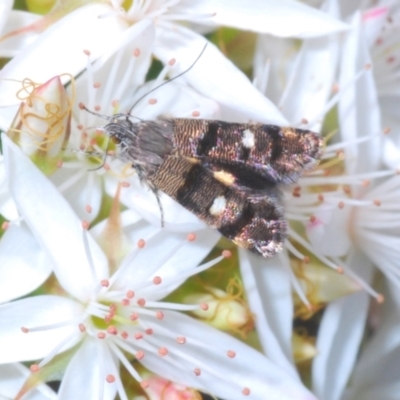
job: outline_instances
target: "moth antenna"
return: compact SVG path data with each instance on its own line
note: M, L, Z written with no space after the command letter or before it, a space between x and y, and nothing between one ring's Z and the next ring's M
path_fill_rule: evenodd
M87 112L91 114L102 118L109 121L110 120L112 119L112 116L110 116L102 114L97 113L93 111L92 111L86 107L83 103L79 103L79 108L86 111Z
M128 113L130 115L131 112L135 106L149 94L153 92L163 86L177 79L191 70L200 58L204 52L208 44L209 43L206 43L203 48L202 50L193 63L185 70L174 77L169 79L152 89L137 100L130 109Z

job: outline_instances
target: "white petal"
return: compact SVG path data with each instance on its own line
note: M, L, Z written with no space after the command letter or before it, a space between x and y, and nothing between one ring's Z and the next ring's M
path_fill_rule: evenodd
M255 322L259 339L265 355L275 364L278 365L288 373L296 380L298 376L292 361L292 348L291 343L292 335L293 313L292 294L289 276L281 264L284 262L288 264L287 255L280 255L272 259L268 260L244 250L239 249L241 273L251 311L255 316Z
M303 118L309 121L307 128L319 131L322 124L322 119L327 110L324 110L327 101L331 95L336 72L339 52L339 35L331 35L320 38L315 38L304 41L296 59L294 62L294 66L288 79L288 84L279 104L282 111L292 123L298 125ZM332 10L332 14L338 14L338 10Z
M11 225L6 231L2 237L0 243L0 302L2 303L25 295L31 292L43 283L51 273L52 269L51 263L47 256L25 224L20 225L22 226Z
M9 190L7 182L6 170L4 164L4 160L2 156L0 159L0 214L6 219L10 221L18 219L19 215L14 201Z
M61 168L54 173L51 177L51 181L59 188L63 188L62 193L77 215L79 219L85 220L90 222L97 217L100 208L103 195L102 190L102 179L98 174L89 171L85 171L86 166L82 162L80 171L75 169ZM88 204L92 208L90 213L87 212L86 207ZM69 186L68 182L72 182Z
M357 391L351 392L344 397L343 400L360 400L358 399L367 400L398 400L400 391L400 381L388 383L384 382L379 385L366 385L358 389ZM387 368L393 367L393 368L397 369L397 363L393 366L384 366ZM400 353L395 356L399 357Z
M319 398L326 400L339 400L350 376L354 367L363 335L369 304L369 295L365 292L360 292L330 303L325 310L319 329L316 346L318 353L313 362L312 368L313 380L313 390ZM368 282L372 274L372 264L360 253L352 252L349 256L347 262L357 274Z
M328 256L339 257L347 254L351 246L352 242L349 231L349 227L351 215L354 211L352 206L346 205L343 209L339 209L338 205L334 203L335 204L324 204L319 207L315 213L315 221L308 222L306 228L307 235L316 253Z
M357 137L375 136L381 132L381 125L380 112L372 70L366 71L362 77L355 82L354 79L357 74L364 69L366 64L370 63L370 57L361 27L360 15L357 13L353 18L352 29L347 35L341 58L339 83L340 87L348 86L351 81L355 83L347 88L339 100L338 108L339 122L341 134L345 140L353 140ZM379 137L371 139L364 143L345 146L345 162L348 173L375 171L380 166L381 150L381 143Z
M155 227L161 227L161 212L155 195L151 190L140 183L138 177L130 179L130 187L122 189L121 196L121 202L128 207L138 213ZM181 206L175 201L168 196L160 192L160 199L164 214L164 225L169 231L184 232L188 232L200 230L205 228L205 223L201 221L192 213ZM111 180L106 180L106 190L111 195L115 195L115 191L116 182Z
M87 65L87 56L82 52L88 49L91 53L91 59L95 60L109 48L115 46L126 27L119 18L115 17L102 18L101 16L110 12L110 8L104 5L96 4L92 4L81 7L67 15L56 23L51 26L27 49L9 62L2 70L0 74L0 105L20 104L15 94L19 88L15 83L11 83L9 79L15 79L21 82L24 78L29 78L36 82L45 82L55 75L61 75L66 72L75 75Z
M255 121L282 125L286 122L277 108L262 95L251 83L246 76L221 54L219 50L209 42L207 48L190 71L181 76L179 81L185 81L205 96L217 101L231 111L235 111L236 121L241 122ZM177 61L177 72L182 72L191 66L199 56L206 42L203 37L181 26L162 25L158 27L155 54L165 63L175 57ZM222 108L222 120L224 117Z
M0 31L3 35L4 34L5 26L7 21L10 17L10 13L13 6L13 1L11 0L3 0L0 4Z
M149 92L156 87L156 81L150 81L139 88L134 97L133 102L143 96L145 97L135 106L132 115L139 115L143 119L155 119L161 116L172 118L193 118L193 112L196 111L196 118L215 119L220 118L220 108L217 102L212 99L203 96L195 90L183 82L179 83L174 81L167 84L150 93ZM158 101L154 104L149 104L149 99L155 99Z
M169 353L164 357L146 352L141 362L148 368L159 375L178 383L200 389L221 398L227 398L231 400L243 399L242 389L250 388L249 398L256 400L274 399L285 400L315 400L314 396L296 380L260 353L242 342L205 324L179 313L171 311L165 311L162 327L170 330L173 336L157 335L157 327L154 328L154 340L160 339L160 343L168 349ZM186 337L186 343L182 345L176 343L176 336ZM234 351L236 356L231 358L226 354L229 350ZM194 374L194 368L200 368L201 372L200 377Z
M3 57L11 58L15 56L26 46L31 44L36 39L39 34L36 30L30 30L25 33L20 33L0 42L0 56ZM18 10L12 10L7 19L6 24L2 33L3 35L12 31L18 30L36 22L41 19L40 15ZM0 16L2 17L8 15L3 12L5 11L0 10ZM4 0L0 3L4 5ZM12 1L7 1L8 3L12 3Z
M116 390L115 384L107 383L106 376L114 371L110 369L109 360L104 354L104 349L102 348L105 344L97 340L87 338L82 344L77 352L69 363L64 376L62 380L58 395L59 400L81 399L90 400L96 400L100 399L105 400L111 400L115 398Z
M385 137L383 144L383 147L382 152L384 156L384 163L390 168L395 169L399 167L400 165L400 148L398 144L392 139L396 139L392 137Z
M382 33L385 24L388 20L389 7L379 6L365 11L362 16L363 21L364 29L366 36L368 47L372 47L377 39Z
M107 263L104 255L95 241L88 235L91 255L94 271L89 266L87 256L84 245L82 224L78 219L69 205L52 184L20 150L16 145L9 140L7 136L3 135L3 143L4 159L8 174L10 189L22 215L38 241L47 252L54 264L53 268L62 286L68 291L79 299L86 300L91 294L91 289L102 279L108 277Z
M400 379L398 366L398 362L400 355L400 342L399 329L400 319L399 317L398 286L389 284L390 289L390 293L385 293L385 302L379 306L379 320L374 334L365 345L353 373L350 385L343 400L373 399L375 394L375 399L390 400L397 400L399 391Z
M154 28L149 21L145 20L134 24L121 34L120 40L96 61L91 68L79 77L76 81L77 104L82 101L88 108L93 110L95 106L100 106L103 113L108 114L115 112L112 106L113 101L118 100L120 107L120 112L127 112L133 104L132 97L138 86L143 84L151 62L155 35ZM97 126L105 121L85 111L77 110L79 117L79 123L90 127ZM96 81L102 85L94 90L92 85ZM140 52L136 57L134 52Z
M200 2L186 2L192 14L208 14L212 17L209 19L218 25L232 26L236 28L285 37L295 37L304 38L317 36L345 30L347 27L343 22L339 21L324 13L299 2L291 0L246 0L246 2L239 0L203 0ZM185 6L185 2L181 2L184 4L179 4L180 9Z
M0 320L7 321L0 331L0 363L6 363L20 361L28 361L43 358L66 338L71 336L71 340L59 351L72 347L79 339L80 335L77 319L83 312L81 305L70 299L56 296L42 296L35 296L21 300L16 301L0 306ZM54 325L65 321L65 325L54 329L43 329L26 333L22 332L21 328L24 327L29 329Z
M22 364L16 363L10 364L0 365L0 399L4 400L17 398L16 397L19 391L26 380L31 375L31 371ZM24 400L44 400L49 399L54 400L58 399L56 393L45 384L40 384L24 396Z
M166 296L183 283L186 278L178 279L181 272L194 270L209 253L217 242L220 236L216 231L209 229L204 229L196 232L196 237L194 241L188 242L186 234L172 232L165 229L154 228L142 222L132 226L129 236L132 243L137 243L139 239L145 239L146 245L144 249L140 250L137 256L131 263L131 267L126 268L123 274L121 274L117 282L120 287L135 290L135 281L140 285L144 282L149 282L155 276L160 276L163 281L156 289L151 285L137 291L142 296L150 300L158 300ZM174 278L170 284L168 278Z

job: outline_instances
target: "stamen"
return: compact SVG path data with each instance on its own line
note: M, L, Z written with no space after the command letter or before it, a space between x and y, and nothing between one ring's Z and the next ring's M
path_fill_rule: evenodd
M190 243L191 242L195 240L196 240L196 234L194 233L190 233L189 235L188 233L187 239Z
M207 372L215 377L215 378L225 382L228 381L231 385L239 387L236 382L231 380L226 375L222 375L220 371L212 367L210 363L205 363L196 357L192 356L183 350L185 347L175 347L170 349L171 356L168 360L172 368L182 368L182 362L186 362L192 365L199 365L195 369L195 374L200 374L200 369ZM200 352L202 348L207 348L210 352L210 347L214 347L212 343L199 342L192 337L191 342L192 346L197 346ZM163 347L158 338L158 336L152 336L147 338L148 341L151 341L152 345L158 348ZM171 331L167 329L163 329L162 324L156 328L162 333L168 337L171 337ZM215 352L217 353L221 352L221 348L215 346ZM151 348L150 350L153 354L156 352L155 348ZM231 354L235 353L234 349L230 349Z
M289 264L290 263L284 262L282 264L285 270L288 274L290 279L291 284L294 290L297 294L299 298L307 308L311 308L311 304L308 300L303 288L300 283ZM298 252L296 248L288 241L287 242L287 250L293 254L297 253L300 260L304 260L305 256Z
M267 59L263 68L261 74L255 73L256 78L253 81L253 85L262 93L266 93L269 79L271 64L271 63L270 59ZM261 75L261 80L256 77L260 76Z
M198 304L188 304L176 303L172 303L161 301L160 302L156 301L148 301L148 300L145 302L146 308L141 309L141 314L154 316L155 315L154 311L151 310L151 308L156 308L160 309L161 308L165 310L169 309L179 311L190 311L197 310L202 307Z
M85 252L92 278L92 281L96 282L101 281L97 278L95 266L93 260L91 252L88 238L88 234L87 230L82 230L82 234L84 247Z
M58 354L60 353L62 348L68 344L71 340L75 340L75 336L74 334L70 334L58 343L46 356L42 359L38 365L39 369L45 365L50 361Z
M335 156L335 152L339 150L343 150L347 148L355 145L364 143L380 137L381 137L381 133L377 133L377 134L370 135L339 142L333 144L327 145L323 155L323 159L328 158L334 157Z
M235 358L236 356L236 352L232 350L228 350L227 352L227 356L230 358Z
M364 69L360 70L357 74L340 88L339 88L337 93L328 101L326 103L323 109L310 121L309 126L313 126L315 124L319 121L324 119L324 117L339 101L346 93L348 89L349 89L369 70L369 66L367 64Z
M162 280L162 278L158 276L157 276L153 278L153 284L157 285L161 284Z
M163 357L167 355L168 353L168 349L166 347L162 347L158 349L158 354Z
M356 274L349 268L343 268L343 271L345 275L346 275L359 285L360 287L372 297L375 298L378 303L380 303L384 300L384 296L381 294L375 291L366 281Z
M322 177L311 176L307 177L307 185L310 186L319 186L336 184L339 185L343 185L347 184L351 185L364 186L366 179L372 179L386 177L394 176L396 171L390 170L384 170L382 171L376 171L368 173L362 174L347 175Z
M204 264L190 270L182 271L172 276L164 277L162 284L170 285L176 282L181 282L185 280L191 276L196 275L201 272L215 265L223 259L229 257L231 253L228 251L224 251L222 256L217 257L214 259ZM151 281L147 282L143 282L137 286L137 290L146 288L152 285L154 283ZM164 256L165 262L171 257L169 254L168 258ZM160 266L157 265L157 270L163 265L160 261ZM175 247L181 247L182 243L180 243Z
M132 365L118 347L111 340L109 344L109 345L112 351L117 357L119 360L124 366L129 373L136 381L140 382L143 380L142 379L138 373L133 367Z
M338 272L342 271L341 270L341 267L335 264L326 257L317 253L313 247L300 235L295 231L293 229L289 228L288 232L288 236L291 237L301 245L307 249L311 254L313 254L325 264Z
M95 174L93 174L89 173L88 175L87 173L87 179L85 187L85 201L88 206L89 204L90 210L92 209L91 208L90 204L94 203L93 202L92 199L96 184L95 181ZM88 211L88 212L92 212L90 211Z

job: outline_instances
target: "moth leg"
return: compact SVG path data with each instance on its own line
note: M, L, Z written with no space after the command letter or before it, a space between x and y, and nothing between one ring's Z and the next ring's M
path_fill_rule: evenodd
M143 166L137 164L133 164L132 167L135 169L138 176L140 182L146 186L152 191L156 198L158 206L160 210L161 224L161 228L164 228L164 213L162 205L160 198L160 191L158 187L151 181L147 178L147 174L146 169L142 167Z
M154 190L152 190L154 194L156 197L158 205L160 210L161 222L161 228L164 228L164 213L159 193L161 193L156 189Z
M157 201L160 212L161 222L161 228L164 228L164 213L162 205L160 198L160 191L154 185L150 183L149 186L151 190L155 196Z

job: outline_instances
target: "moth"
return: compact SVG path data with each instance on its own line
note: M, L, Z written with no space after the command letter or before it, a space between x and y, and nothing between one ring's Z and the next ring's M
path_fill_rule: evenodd
M321 156L322 140L317 134L307 130L272 125L231 123L214 120L196 119L162 118L154 120L133 122L128 114L119 114L109 118L109 122L103 129L117 145L117 157L130 163L137 172L140 179L158 196L159 191L164 192L239 246L266 257L271 257L281 250L286 235L287 225L284 216L280 186L296 182L303 172L312 168L317 164Z

